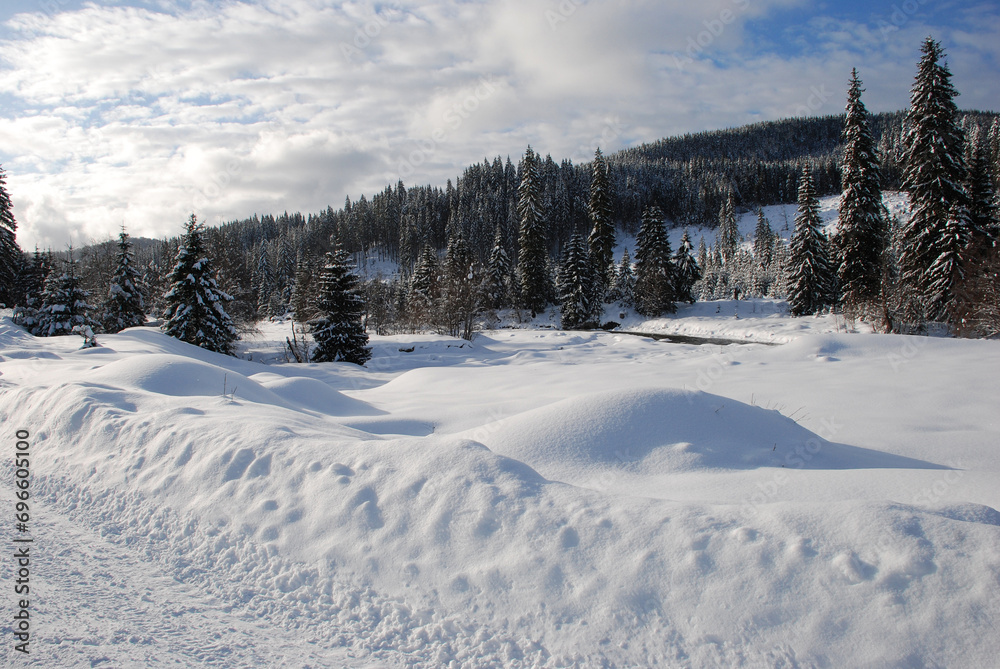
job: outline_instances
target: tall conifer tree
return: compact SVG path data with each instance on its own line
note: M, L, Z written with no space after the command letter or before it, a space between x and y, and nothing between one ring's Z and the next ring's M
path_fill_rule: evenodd
M949 311L964 278L963 259L970 242L969 199L966 189L967 167L964 155L964 140L954 99L958 94L952 84L949 68L940 62L944 55L940 43L928 37L922 47L922 55L911 97L911 107L907 115L908 133L906 139L904 186L910 197L911 217L902 232L903 242L899 261L902 282L917 298L924 310L924 316L932 320L954 321Z
M15 240L16 230L16 222L13 212L13 206L6 188L6 177L4 169L0 165L0 304L13 305L15 293L15 281L22 263L22 254Z
M589 250L599 284L599 292L605 292L610 284L611 277L609 272L613 270L613 254L615 242L615 230L612 218L613 214L608 165L601 151L597 148L593 162L590 193L589 212L592 228L589 238Z
M546 220L542 202L542 187L538 164L538 159L532 148L528 146L521 167L521 178L518 194L517 210L520 222L518 269L522 306L535 314L544 310L548 301L549 290L548 255L546 245Z
M844 133L844 153L842 171L842 197L839 212L838 232L835 238L837 273L842 302L846 310L855 313L862 311L870 312L880 293L882 252L885 243L886 227L880 181L879 164L874 140L870 131L867 111L861 99L862 87L855 68L852 73L848 95Z

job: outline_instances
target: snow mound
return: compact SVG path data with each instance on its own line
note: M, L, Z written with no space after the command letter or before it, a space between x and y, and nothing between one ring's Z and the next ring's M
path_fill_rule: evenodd
M385 413L365 403L345 395L319 380L306 377L294 377L288 378L268 373L251 376L252 381L259 381L262 386L275 394L291 405L331 416L370 416L381 415Z
M734 470L764 467L792 467L801 469L904 468L929 468L929 463L827 441L778 412L709 393L675 389L647 388L596 393L563 400L495 423L482 440L492 451L524 462L546 476L565 477L576 472L612 467L658 474L706 469Z
M152 353L142 356L136 356L110 363L94 370L87 375L87 381L127 389L132 389L175 397L192 396L220 396L227 395L257 403L288 406L279 396L242 374L205 362L177 355L161 353Z

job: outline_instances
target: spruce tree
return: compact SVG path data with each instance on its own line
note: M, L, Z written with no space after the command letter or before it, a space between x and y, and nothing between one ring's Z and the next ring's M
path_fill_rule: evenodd
M817 313L830 304L834 277L833 269L829 259L828 242L822 230L819 214L819 204L816 196L810 167L807 163L803 170L798 193L798 209L795 219L795 226L791 241L788 303L791 314L795 316Z
M561 312L560 324L563 329L576 329L592 323L598 316L600 302L594 286L597 281L587 245L579 234L574 234L565 247L563 260L559 268L557 282Z
M692 304L696 301L693 292L695 285L701 277L701 272L693 253L693 247L686 229L682 235L681 241L673 259L675 281L674 296L677 301L685 302Z
M97 324L91 317L92 306L87 302L88 292L82 288L77 264L71 246L61 272L54 270L50 271L43 295L35 335L44 337L74 334L74 328L88 328L92 331L97 328Z
M861 82L854 68L849 88L843 137L844 149L842 172L842 196L839 211L839 224L835 241L837 273L842 305L851 313L871 312L879 297L882 277L881 264L886 232L885 211L882 201L879 166L875 143L869 128L868 114L861 99Z
M657 207L653 206L646 209L643 216L642 224L636 239L635 266L636 281L635 294L636 309L639 314L649 317L657 317L665 313L672 313L676 311L674 266L672 262L670 245L663 218L663 212Z
M950 81L951 74L947 66L939 62L944 55L940 43L928 37L924 43L907 118L906 153L904 159L904 189L909 193L911 216L904 230L900 263L901 279L905 287L914 294L929 320L954 322L955 318L949 311L964 278L963 259L970 242L969 199L966 189L967 167L964 155L964 140L954 99L957 93Z
M1000 241L1000 218L992 168L990 162L988 149L977 142L972 148L969 164L968 191L970 202L969 214L972 231L972 243L980 247Z
M537 156L529 145L521 166L521 181L518 190L517 210L520 221L518 271L522 306L531 311L533 315L545 310L550 292L546 240L546 221L542 203L542 188Z
M366 305L359 292L359 279L353 270L350 255L335 242L331 251L326 254L324 266L319 277L319 291L316 303L319 316L309 322L310 331L317 345L311 357L314 362L335 362L340 361L363 365L371 358L371 348L367 346L369 338L362 323Z
M134 259L129 238L123 226L119 236L118 249L115 272L112 277L107 298L104 306L103 321L105 332L116 333L126 328L144 325L146 320L141 278L133 263Z
M39 311L50 267L45 255L43 255L36 246L32 259L24 264L24 270L19 280L19 287L22 293L22 299L13 312L13 319L14 323L25 328L29 333L37 335Z
M170 275L170 288L164 296L165 308L163 329L166 334L208 350L234 356L234 345L239 336L232 320L226 311L225 304L234 298L218 288L210 260L206 255L202 234L203 228L193 213L186 224L184 233L177 255L176 263Z
M608 167L602 152L597 148L592 166L592 174L590 192L589 212L592 228L588 241L590 254L598 282L598 292L607 291L611 278L609 270L613 269L613 254L615 243L615 230L612 218L613 212Z
M22 262L22 253L16 242L16 222L13 212L13 206L6 188L6 175L4 169L0 165L0 305L13 306L15 280L19 272Z

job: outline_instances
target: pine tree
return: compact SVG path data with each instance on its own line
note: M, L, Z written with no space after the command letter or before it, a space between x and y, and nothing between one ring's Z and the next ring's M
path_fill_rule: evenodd
M731 191L724 202L719 214L718 241L717 247L720 251L724 262L729 262L736 254L739 248L741 238L736 221L735 206Z
M656 206L645 209L642 224L636 239L636 276L635 299L637 312L648 317L657 317L665 313L672 313L676 311L674 288L676 281L674 274L674 266L671 260L671 250L661 210Z
M141 278L133 263L134 259L129 238L123 226L119 236L118 251L115 270L113 274L104 308L103 321L105 332L116 333L126 328L144 325L146 320Z
M74 257L71 246L61 272L51 270L46 284L38 317L35 335L44 337L74 334L74 328L88 328L92 331L97 328L97 323L90 316L92 306L87 302L88 292L82 288L78 268L78 264Z
M833 269L829 259L828 242L821 228L818 200L816 196L810 167L807 163L803 170L798 192L798 211L795 218L795 226L791 241L789 288L788 300L790 311L794 316L817 313L831 304L832 286L834 278Z
M163 329L166 334L208 350L234 356L233 347L239 335L224 305L233 298L219 289L208 257L205 252L202 235L203 227L192 214L186 225L184 235L177 254L176 263L170 275L170 288L164 296L165 306L164 315L165 323Z
M560 324L563 329L576 329L593 322L597 317L599 301L596 296L595 284L598 280L594 271L587 245L579 234L574 234L565 247L563 261L559 268L557 281L561 314Z
M944 54L939 42L928 37L924 43L907 118L909 129L906 140L904 187L910 197L911 216L903 232L903 244L900 259L901 281L920 301L927 319L954 322L956 318L948 311L964 278L963 259L970 242L969 197L965 189L967 167L964 156L963 136L954 99L957 93L950 81L951 74L947 66L939 63Z
M267 251L267 245L262 243L258 250L257 262L253 277L256 288L256 310L259 317L267 317L275 315L272 311L272 294L275 288L275 281Z
M539 173L537 156L529 145L523 159L521 180L518 192L518 213L520 220L518 271L522 306L531 311L533 315L544 310L548 301L550 279L547 271L548 257L546 246L546 221L542 205L541 179Z
M15 240L16 230L16 222L13 212L13 206L6 188L6 175L4 169L0 165L0 305L5 304L13 307L15 281L22 263L22 253Z
M881 265L886 232L885 215L880 182L879 164L874 141L869 128L868 114L861 99L862 87L855 68L852 73L848 97L844 130L844 151L842 171L842 197L839 212L838 232L835 239L837 274L842 303L847 311L853 314L870 314L879 297L882 276Z
M334 241L333 249L325 255L325 264L319 276L319 293L316 304L320 315L308 323L316 346L311 359L315 362L335 362L340 361L363 365L371 358L371 348L367 346L369 339L362 321L365 310L364 300L359 293L359 279L354 272L349 254Z
M673 260L675 280L674 295L677 301L685 302L692 304L696 301L693 292L695 285L701 277L701 271L693 254L693 247L686 229L682 235L681 241Z
M594 266L600 292L606 291L610 283L609 269L613 269L613 254L615 243L615 229L612 219L612 204L608 168L606 161L601 151L597 148L592 166L592 174L590 192L589 213L592 224L592 230L589 237L589 251Z

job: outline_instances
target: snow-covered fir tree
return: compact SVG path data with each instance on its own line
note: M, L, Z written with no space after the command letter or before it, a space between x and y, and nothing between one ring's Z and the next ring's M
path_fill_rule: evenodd
M238 338L238 333L224 306L233 298L218 288L211 263L205 251L203 239L203 228L193 213L187 222L174 267L170 275L170 288L164 296L165 305L163 330L166 334L208 350L234 356L234 345Z
M561 312L560 324L563 329L575 329L594 322L599 316L600 300L597 296L596 285L598 281L587 245L579 234L574 234L565 246L563 259L558 271L557 281L558 295Z
M13 312L13 323L25 328L29 333L37 334L38 317L45 287L51 265L51 254L42 254L36 246L31 260L24 264L24 269L18 279L18 287L22 297L18 305Z
M741 238L738 228L736 218L735 206L732 191L727 196L720 210L719 218L717 247L721 254L724 262L730 261L736 254L740 244Z
M521 179L517 194L517 210L520 221L518 271L520 287L521 306L535 314L545 310L551 291L550 285L551 281L547 266L549 259L546 245L547 225L542 203L542 186L537 157L532 148L528 145L521 167Z
M410 281L407 303L409 319L414 328L430 326L435 319L435 309L440 292L441 274L441 268L437 253L431 245L427 244L422 248L415 264L414 271Z
M116 333L126 328L144 325L146 320L145 307L141 277L134 263L131 241L123 226L119 236L116 264L103 310L103 324L105 332Z
M484 290L484 278L481 265L475 262L462 233L458 232L449 243L445 260L445 270L436 311L436 323L439 330L447 335L472 340L476 327L476 319L481 312L482 294Z
M336 362L340 361L363 365L371 358L371 349L368 345L369 338L362 321L365 310L364 301L359 292L360 280L354 272L354 266L348 253L335 240L332 250L325 255L325 262L318 279L319 284L316 305L319 315L308 323L316 346L311 357L314 362Z
M626 308L633 308L635 304L635 274L632 265L632 261L628 249L624 249L622 258L616 268L611 288L607 297L607 302L619 303Z
M871 315L880 293L882 273L881 266L886 233L885 210L882 199L879 163L866 109L861 99L861 82L855 68L852 73L847 102L844 132L844 151L842 167L842 196L839 211L838 232L834 239L835 261L841 300L845 311L853 315Z
M798 193L798 208L790 247L788 300L790 312L795 316L817 313L831 304L833 290L834 272L829 256L828 241L822 230L818 200L816 196L810 167L807 162L803 170Z
M693 254L694 250L687 230L684 230L678 249L673 258L675 283L674 288L674 296L677 301L693 304L695 302L694 287L701 277L701 270Z
M964 140L954 99L957 93L951 82L951 74L946 64L939 62L945 56L940 43L928 37L924 43L907 118L909 130L906 139L904 187L909 194L911 214L903 233L903 242L900 260L901 280L906 288L913 292L924 313L914 316L955 323L956 316L948 311L956 304L956 295L964 278L963 259L972 237L969 217L969 197L966 190L967 170L964 154Z
M275 288L275 282L268 253L268 246L262 242L257 251L257 262L254 271L253 282L256 288L256 308L258 316L265 318L275 315L272 305L272 298Z
M22 262L22 253L16 242L16 222L13 212L13 206L6 187L6 175L4 169L0 165L0 305L13 306L15 291L15 280L20 270Z
M597 148L593 162L590 192L589 211L592 227L588 241L590 254L598 284L598 292L602 293L606 291L612 278L609 271L614 269L613 254L615 243L615 228L612 219L613 214L608 167L607 163L601 151Z
M635 289L636 311L642 315L649 317L657 317L665 313L672 313L676 311L674 287L676 283L669 239L666 230L662 211L656 206L646 209L636 240L635 263L636 284Z
M88 328L92 331L97 329L98 325L91 315L92 307L88 302L88 292L82 288L78 265L70 246L67 259L63 264L62 271L51 270L43 293L41 306L38 312L37 324L33 334L44 337L74 334L74 328Z
M495 233L494 242L489 259L489 277L488 300L490 308L499 309L509 308L510 304L510 280L512 273L511 262L503 240L502 227L498 226Z
M317 315L313 305L315 296L315 274L313 266L305 256L301 254L297 257L291 296L291 307L294 320L304 324Z
M758 208L757 215L757 222L755 230L754 249L754 257L758 264L762 269L766 269L771 265L773 258L775 242L775 234L770 225L769 221L765 216L762 208Z
M981 246L1000 241L1000 207L998 207L997 194L994 184L994 172L989 155L989 149L979 141L973 141L970 149L968 182L967 189L970 200L969 217L972 230L972 243Z

